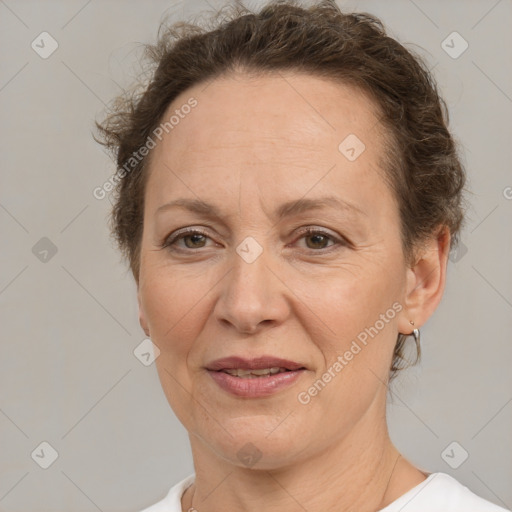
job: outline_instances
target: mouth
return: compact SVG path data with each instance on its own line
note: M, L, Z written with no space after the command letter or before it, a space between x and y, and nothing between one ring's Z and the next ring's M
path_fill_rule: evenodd
M220 359L208 364L206 368L214 380L223 390L240 397L255 398L269 396L292 385L308 368L299 363L269 356L264 356L254 359L247 359L239 357L233 357Z
M239 368L231 369L223 369L218 371L220 371L236 377L243 378L257 378L265 376L274 375L280 373L288 372L293 371L282 367L271 367L273 368L255 369L243 369Z
M240 377L246 377L251 375L257 377L267 375L271 375L288 371L295 371L301 369L307 369L303 365L294 361L284 359L271 356L261 356L257 358L248 359L242 357L234 356L215 360L207 365L206 369L212 371L221 371Z

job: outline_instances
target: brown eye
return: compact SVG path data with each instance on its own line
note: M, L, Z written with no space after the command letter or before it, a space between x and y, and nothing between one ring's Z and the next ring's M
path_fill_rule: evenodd
M188 234L178 238L179 239L183 239L186 247L192 249L200 247L204 247L205 242L207 237L204 235L200 233L196 233L194 234ZM186 242L190 240L190 244Z
M322 249L327 247L328 242L331 237L326 236L325 234L319 233L315 233L313 234L309 234L304 237L306 240L310 240L311 244L306 243L307 247L311 249Z
M301 232L299 240L305 239L305 248L317 252L321 252L334 246L341 246L346 245L343 240L325 231L310 227Z
M162 247L168 248L170 250L180 250L182 251L199 249L207 247L207 241L211 239L206 233L195 229L193 230L183 231L180 233L170 235L163 244Z

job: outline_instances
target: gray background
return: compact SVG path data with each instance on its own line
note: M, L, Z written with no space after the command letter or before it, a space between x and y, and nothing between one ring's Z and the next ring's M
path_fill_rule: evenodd
M0 152L2 159L0 198L1 251L0 256L0 511L135 511L162 498L170 486L193 471L187 434L173 415L162 392L154 365L146 367L132 353L145 337L138 324L134 282L109 239L106 223L109 201L94 199L92 189L103 184L115 169L111 161L90 136L94 118L99 117L110 99L133 80L141 43L154 41L163 12L170 9L177 20L221 4L215 1L26 1L0 0L0 93L1 125ZM450 106L452 129L460 143L470 179L471 203L460 252L451 256L446 294L439 310L422 330L423 363L403 374L394 385L394 402L388 406L391 437L405 456L424 470L448 472L483 497L508 508L512 507L512 375L510 371L512 318L511 226L512 202L511 147L512 76L510 62L512 1L340 1L349 10L367 11L381 17L393 35L426 57ZM60 46L45 60L30 47L43 30L49 32ZM469 48L455 60L440 45L455 30L469 43ZM35 463L50 455L30 456L46 440L59 454L48 470ZM464 448L470 457L456 469L447 465L461 460ZM452 459L441 455L454 440L462 446L448 452ZM43 253L48 244L49 239L58 251ZM457 51L460 42L449 43Z

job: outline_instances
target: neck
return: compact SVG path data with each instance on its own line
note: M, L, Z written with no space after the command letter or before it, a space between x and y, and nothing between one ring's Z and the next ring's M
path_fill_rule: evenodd
M220 510L230 510L280 512L304 509L310 512L318 512L327 510L369 512L376 512L396 499L426 477L403 459L390 441L384 418L380 428L375 426L375 418L368 417L366 422L364 418L344 437L313 456L303 459L297 457L278 467L267 469L249 469L229 462L217 456L197 438L191 437L191 441L196 477L194 485L189 488L182 500L183 511L196 510L202 512L212 512Z

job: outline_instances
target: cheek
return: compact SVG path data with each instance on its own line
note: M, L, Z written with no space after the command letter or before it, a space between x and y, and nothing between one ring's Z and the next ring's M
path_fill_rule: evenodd
M396 325L399 291L396 276L382 273L368 265L350 273L341 271L332 274L326 283L316 282L316 286L307 285L307 303L315 314L308 314L311 323L305 327L323 360L322 365L301 390L301 400L309 400L308 406L312 418L330 416L329 424L335 429L332 435L338 435L349 431L383 389L389 373L389 365L396 339Z
M162 388L169 404L180 421L189 428L198 420L195 415L205 415L201 408L190 408L190 402L194 376L189 373L188 362L191 353L194 349L194 341L199 337L205 314L203 310L208 296L204 297L209 287L205 286L204 280L192 275L183 276L178 272L171 272L171 268L153 268L151 274L146 270L141 290L141 299L152 340L159 348L160 354L155 363ZM206 416L202 421L206 422L210 419Z
M381 271L380 266L370 265L352 266L350 271L340 269L320 281L316 280L312 283L302 283L308 291L306 295L307 303L313 306L313 310L331 331L334 337L344 339L355 336L361 331L377 322L381 315L386 313L400 297L401 279L397 272L390 266L387 272ZM395 316L393 310L388 316L386 325L390 324Z
M201 303L208 288L200 278L189 276L185 276L176 271L171 273L170 269L158 269L146 275L142 286L141 299L146 318L152 338L159 347L162 353L182 353L187 351L189 343L199 331L201 325L198 311L201 307Z
M332 401L357 406L350 397L354 394L367 394L371 396L380 385L379 380L387 381L390 360L396 340L398 312L402 309L400 302L401 279L399 267L389 265L384 273L381 264L366 263L352 266L350 271L340 269L314 284L302 281L306 292L304 300L316 315L308 315L320 334L315 336L312 325L306 327L322 355L325 367L321 370L336 375L326 394L331 396L326 402ZM332 367L337 362L343 366ZM360 403L367 403L364 399Z

